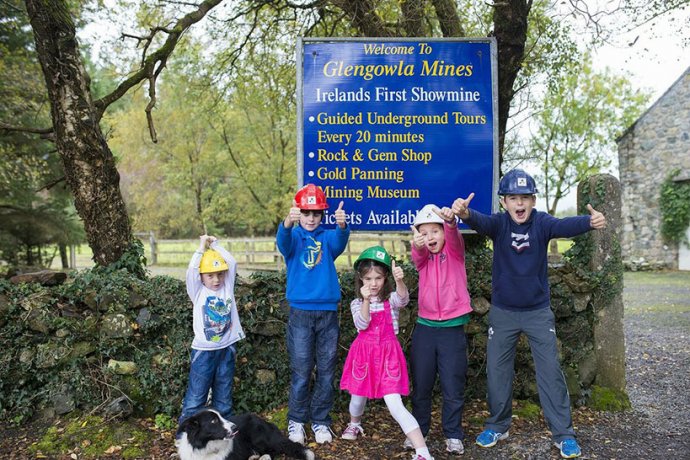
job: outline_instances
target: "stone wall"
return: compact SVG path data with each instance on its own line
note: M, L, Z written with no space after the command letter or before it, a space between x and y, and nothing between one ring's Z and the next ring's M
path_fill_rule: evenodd
M625 263L630 267L671 268L678 268L678 245L665 245L661 237L661 218L659 206L660 187L671 171L678 169L685 172L690 171L690 68L688 68L660 99L651 106L626 132L618 141L619 167L622 192L623 237L622 250Z

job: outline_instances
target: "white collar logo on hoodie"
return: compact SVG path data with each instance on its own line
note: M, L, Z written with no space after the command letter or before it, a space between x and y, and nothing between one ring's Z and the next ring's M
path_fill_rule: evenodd
M527 248L530 247L529 238L529 233L519 234L511 232L512 243L511 245L516 252L520 253Z

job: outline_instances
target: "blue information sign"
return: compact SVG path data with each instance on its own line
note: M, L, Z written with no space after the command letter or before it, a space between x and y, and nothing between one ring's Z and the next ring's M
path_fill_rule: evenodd
M300 185L310 183L318 185L324 190L330 207L324 216L324 226L334 226L333 212L343 200L348 222L353 230L378 231L408 231L418 210L428 203L450 207L454 199L476 193L471 206L484 213L492 213L496 208L495 187L497 176L497 147L496 46L493 38L475 40L367 39L302 39L298 45L298 175Z

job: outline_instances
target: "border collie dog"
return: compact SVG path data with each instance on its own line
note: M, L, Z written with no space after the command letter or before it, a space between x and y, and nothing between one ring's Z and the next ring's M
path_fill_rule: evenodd
M183 421L177 431L175 444L181 460L247 460L251 459L270 460L272 456L284 455L290 458L305 460L315 460L314 453L300 444L291 441L281 433L277 426L264 420L253 414L245 414L231 417L229 421L225 419L216 411L211 409L205 409Z

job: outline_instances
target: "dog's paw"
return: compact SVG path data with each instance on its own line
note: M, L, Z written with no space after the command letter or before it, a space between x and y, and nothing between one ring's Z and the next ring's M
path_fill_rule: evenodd
M271 460L271 459L270 455L266 454L262 455L259 459L260 460Z
M307 460L315 460L316 457L315 456L314 452L309 449L305 449L305 456Z

